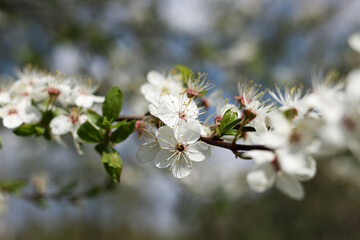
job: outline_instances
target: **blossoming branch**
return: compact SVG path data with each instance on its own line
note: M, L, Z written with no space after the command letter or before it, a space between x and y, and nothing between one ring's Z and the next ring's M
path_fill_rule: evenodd
M260 86L251 81L239 81L237 95L232 99L224 99L206 74L196 74L185 66L179 65L167 74L152 71L148 73L146 83L141 86L140 90L149 104L147 113L143 115L120 115L123 99L120 87L115 87L109 91L105 97L93 95L97 88L90 80L66 76L58 72L45 73L33 68L26 68L22 71L17 71L17 80L13 82L3 82L0 86L0 115L4 127L11 129L18 136L42 136L48 140L54 140L64 145L61 135L71 135L78 153L82 154L82 143L96 143L95 150L101 155L105 170L115 182L120 182L123 161L114 146L123 141L133 132L137 132L140 138L145 139L145 143L140 146L136 156L140 163L153 162L156 167L166 169L179 179L189 175L193 167L201 167L200 162L208 159L211 154L211 145L229 150L237 157L254 161L254 169L248 173L246 179L251 189L262 193L274 185L282 192L293 199L302 199L305 192L301 183L314 177L316 173L316 160L341 154L346 154L360 160L360 128L358 122L360 114L360 72L351 72L345 80L336 79L332 74L313 76L313 91L304 92L302 87L278 88L274 91L262 91ZM6 182L0 182L0 188L3 193L11 193L12 189ZM102 103L102 113L96 112L92 106ZM207 110L212 106L216 107L216 114L208 115ZM26 199L39 199L28 194ZM19 188L21 184L10 185Z

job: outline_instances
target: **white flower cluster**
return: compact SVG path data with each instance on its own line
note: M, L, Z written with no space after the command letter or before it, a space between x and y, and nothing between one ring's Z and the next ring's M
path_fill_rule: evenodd
M190 173L192 166L192 161L201 161L210 156L210 148L206 143L199 141L200 136L220 142L220 145L212 144L220 147L227 143L234 147L235 154L244 158L254 160L256 166L247 176L247 182L254 191L262 192L274 185L282 192L295 199L301 199L305 196L301 182L314 178L316 171L316 160L324 156L329 157L341 154L350 154L360 160L360 126L357 121L360 117L360 69L349 74L346 85L342 80L337 81L332 75L314 77L313 90L305 93L301 87L287 88L283 90L279 88L266 94L260 90L260 86L250 81L239 82L238 89L237 103L232 104L227 100L218 99L216 115L214 119L214 124L203 124L198 119L200 106L206 107L205 100L199 101L199 92L193 91L189 87L205 86L204 79L193 80L190 86L187 81L181 82L182 77L174 74L163 75L153 71L148 74L148 82L141 87L141 91L149 102L150 121L150 128L143 127L147 124L142 123L143 128L151 140L143 145L138 152L137 156L140 162L154 161L155 165L160 168L169 168L176 177L185 177ZM236 149L236 144L249 144L250 148L239 153L242 149ZM223 122L228 121L229 116L233 116L234 124L229 129ZM204 92L209 89L211 85L206 85Z
M145 130L148 134L151 140L140 148L137 154L137 158L142 162L154 161L155 165L160 168L169 168L175 177L180 178L187 176L191 171L193 161L197 162L202 161L210 156L210 147L205 143L199 140L201 134L204 130L198 118L200 113L200 110L196 102L196 98L200 96L201 92L209 89L211 85L202 75L194 80L189 76L187 83L187 88L183 87L182 78L180 75L172 74L166 76L152 70L147 76L148 82L141 87L141 91L150 103L149 108L150 113L160 121L155 124L160 128L154 131L152 126Z
M4 126L9 129L14 129L20 126L24 123L29 124L42 124L43 116L46 111L52 111L54 115L49 124L42 127L49 127L52 136L56 139L60 141L59 135L71 133L73 137L79 152L81 152L78 144L80 140L77 135L77 130L81 124L86 121L87 117L85 111L93 106L94 103L100 103L104 101L104 97L96 96L92 94L97 90L97 86L93 86L90 81L81 80L75 77L68 77L58 72L50 73L45 73L30 67L26 67L23 71L17 71L17 77L16 81L3 81L0 85L0 117L2 118Z

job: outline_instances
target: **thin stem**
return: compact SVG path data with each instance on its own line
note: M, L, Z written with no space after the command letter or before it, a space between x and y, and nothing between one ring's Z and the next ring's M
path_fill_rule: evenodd
M200 140L209 144L215 146L231 150L232 151L239 151L260 150L265 150L270 151L272 150L262 145L254 145L234 144L222 141L224 140L213 138L215 137L208 137L202 136L201 135ZM147 116L145 115L122 115L117 118L117 121L128 120L142 120ZM245 132L252 132L256 130L252 127L242 127L241 129Z
M224 141L220 139L216 139L208 137L201 136L200 139L200 140L209 144L215 146L231 150L231 151L235 150L240 151L259 150L265 150L270 151L272 150L262 145L251 145L237 144L233 145L232 143L228 142L224 142Z

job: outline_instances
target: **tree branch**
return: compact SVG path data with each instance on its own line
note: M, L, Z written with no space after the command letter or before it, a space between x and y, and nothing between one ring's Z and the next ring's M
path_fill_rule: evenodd
M262 145L253 145L235 144L229 143L217 138L201 136L200 140L209 144L215 146L223 148L228 149L234 152L239 151L260 150L265 150L270 151L272 150ZM130 120L142 120L147 116L145 115L122 115L117 118L117 121ZM255 132L255 129L252 127L246 126L242 128L244 132Z
M200 139L200 140L209 144L215 146L231 150L232 151L240 151L259 150L265 150L270 151L272 150L262 145L253 145L235 144L233 145L232 143L228 142L224 142L223 140L219 139L213 139L215 138L201 136Z

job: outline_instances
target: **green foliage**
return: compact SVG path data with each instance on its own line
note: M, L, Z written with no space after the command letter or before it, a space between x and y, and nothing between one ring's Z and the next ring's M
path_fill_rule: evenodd
M93 143L97 143L102 141L104 137L104 135L101 130L99 130L95 127L88 121L84 122L79 128L77 132L80 138L86 142Z
M220 133L220 135L232 135L236 134L236 131L233 131L233 128L243 120L240 118L238 118L238 113L230 111L232 110L230 109L228 109L225 113L221 121L220 127L218 130Z
M48 110L44 112L41 120L39 125L43 127L44 129L43 135L47 140L51 140L51 130L49 126L49 125L51 121L55 116L54 112L52 110ZM40 131L41 130L37 130L38 134Z
M4 180L0 181L0 188L1 190L12 194L16 193L21 190L21 189L27 185L27 182L24 180L16 179L18 180Z
M104 118L106 117L110 122L112 122L117 119L118 116L121 110L122 105L123 101L123 96L122 92L119 87L114 87L109 91L105 97L105 100L102 105L102 110Z
M106 171L110 176L113 180L115 182L120 182L120 178L122 169L122 164L123 166L122 160L120 156L114 148L113 148L108 144L100 144L95 147L95 149L102 155L102 159Z
M103 116L101 116L96 112L90 109L87 110L87 115L90 121L91 122L97 126L101 128L102 126L103 121L104 121L102 117Z
M177 64L176 66L175 64L175 69L176 69L182 74L182 78L185 84L186 82L187 84L187 82L189 78L193 78L194 76L194 74L192 70L186 66L185 65Z
M37 127L38 124L22 124L22 125L18 127L13 130L13 133L18 136L24 136L22 137L29 136L30 136L36 133L37 131L36 127Z
M88 110L87 113L89 120L82 124L78 130L79 137L83 140L90 143L100 143L95 146L95 150L102 156L102 160L105 169L114 182L119 182L123 164L120 156L117 152L111 145L125 140L133 131L135 127L135 121L131 121L129 122L125 120L116 124L112 124L117 118L121 110L122 104L122 93L119 87L113 87L108 93L102 106L103 116L101 116L93 110ZM113 133L110 129L116 129Z
M133 131L135 127L135 121L126 122L126 120L125 120L121 122L120 123L120 124L116 130L111 134L110 139L112 142L117 143L124 141Z

